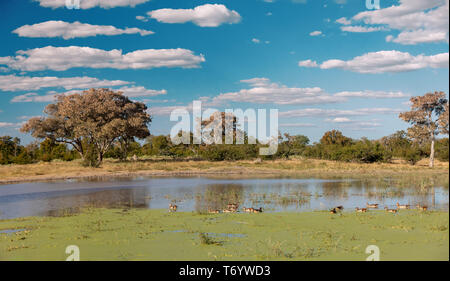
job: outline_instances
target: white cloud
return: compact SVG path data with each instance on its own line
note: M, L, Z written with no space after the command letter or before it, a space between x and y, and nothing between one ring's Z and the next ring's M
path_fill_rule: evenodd
M311 36L318 36L322 35L322 32L320 31L314 31L308 34Z
M171 67L194 68L199 67L200 63L205 61L203 55L195 56L191 50L183 49L149 49L139 50L123 54L122 50L114 49L109 51L87 47L72 46L66 47L59 47L47 46L47 47L31 49L25 51L21 50L16 52L16 56L0 57L0 65L6 65L12 69L26 71L34 71L47 70L64 71L68 69L77 67L98 68L131 69L147 69L159 67Z
M316 61L308 60L310 59L304 61L300 61L299 63L299 66L302 67L318 67L317 63Z
M150 107L148 110L148 112L152 115L164 116L165 115L170 115L173 110L178 109L184 109L188 110L188 111L192 109L192 106L190 105L188 106L174 106L156 107Z
M137 17L136 15L136 19L143 22L148 22L148 18L147 17L138 15Z
M256 38L252 38L254 39L250 40L254 43L259 44L260 42L260 40Z
M151 0L80 0L80 9L88 9L96 7L107 9L117 7L127 7L125 6L134 7L140 4L150 1ZM40 6L48 8L66 8L66 0L33 0L40 3Z
M122 94L129 97L150 97L160 95L164 95L168 93L165 89L161 90L146 89L145 87L139 86L127 87L129 86L125 86L118 89L116 90L124 93Z
M378 120L374 119L366 121L356 120L352 120L346 117L336 117L338 118L330 119L325 119L326 122L332 123L339 128L348 128L354 130L369 130L373 129L377 127L381 127L382 125Z
M318 87L304 88L290 87L276 83L271 82L269 78L251 78L253 79L241 80L240 82L250 85L250 89L242 89L236 92L222 93L214 97L203 97L201 98L205 105L212 106L220 106L225 105L230 102L240 102L258 104L274 104L283 105L306 104L320 104L345 102L350 98L381 98L385 99L402 98L410 97L410 95L400 92L370 91L372 90L356 91L344 91L333 94L330 94Z
M354 116L377 115L379 114L384 115L392 114L395 115L403 111L403 110L399 109L387 108L367 108L344 110L330 109L310 108L305 109L300 109L281 112L279 114L280 117L337 117Z
M0 122L0 128L11 127L13 127L17 125L16 123L2 122Z
M337 18L336 22L344 25L349 25L351 24L351 20L346 19L348 18L342 17L338 19Z
M338 68L355 72L366 73L404 72L428 68L448 68L449 62L449 53L444 53L428 56L420 54L421 55L414 56L406 52L393 51L385 51L373 52L362 55L347 61L336 59L328 60L317 66L323 69L327 69ZM304 67L314 67L314 64L307 64L306 61L299 62L299 66Z
M395 39L391 34L386 37L386 42L394 42L403 44L408 45L414 45L420 43L426 43L441 42L448 41L448 33L441 31L430 32L429 30L419 30L407 31L401 32Z
M395 92L375 91L345 91L334 94L334 96L341 97L352 97L371 98L406 98L411 96L402 92Z
M28 120L32 118L39 118L43 116L38 115L32 116L25 115L17 117L17 119L22 120Z
M40 38L45 37L61 37L65 39L69 39L81 37L87 37L99 35L109 35L107 36L125 34L139 34L143 36L155 33L154 32L137 28L130 28L120 29L110 25L94 25L83 23L77 21L72 23L61 21L48 21L31 25L24 25L12 31L22 37Z
M318 87L310 88L301 88L289 87L276 83L272 83L268 78L252 78L254 79L242 80L241 82L251 85L251 89L242 89L237 92L232 92L220 94L212 99L212 104L219 104L225 102L243 102L264 104L267 103L271 103L283 105L292 104L317 104L343 102L346 98L332 96L324 92L325 91Z
M49 88L53 87L58 88L62 88L69 90L79 88L86 88L109 87L130 84L130 82L119 80L98 80L100 79L85 76L81 77L67 77L67 78L47 76L41 77L20 76L12 75L0 75L0 90L5 91L35 91L44 88Z
M55 100L56 94L37 95L39 94L33 92L31 92L33 93L28 93L21 95L13 97L14 98L10 101L13 103L26 102L42 102L46 103L48 102L52 102Z
M77 93L81 93L89 88L81 88L61 93L54 91L49 91L44 95L40 95L34 92L28 93L22 95L16 96L10 101L14 103L23 102L41 102L46 103L55 101L56 96L61 95L65 95L65 96ZM144 97L150 97L159 95L163 95L167 94L167 90L157 90L147 89L141 86L133 86L131 87L126 86L116 89L111 90L122 92L126 96L131 98Z
M336 123L347 123L352 121L348 118L344 117L338 117L333 119L328 119L325 121Z
M349 26L341 26L341 30L343 31L357 33L366 33L379 31L386 30L384 27L376 27L358 26L353 26L347 25Z
M443 42L448 42L449 34L449 0L400 0L398 5L393 5L389 7L381 9L361 12L352 17L351 21L342 20L337 23L348 25L352 22L362 22L367 25L374 25L400 31L397 37L390 36L388 41L392 41L401 44L412 45L420 43Z
M198 6L193 9L162 9L151 11L147 13L150 17L164 23L181 23L192 22L197 25L203 27L216 27L222 24L226 23L230 24L237 23L242 19L239 13L233 10L229 10L225 5L219 4L206 4L204 5Z

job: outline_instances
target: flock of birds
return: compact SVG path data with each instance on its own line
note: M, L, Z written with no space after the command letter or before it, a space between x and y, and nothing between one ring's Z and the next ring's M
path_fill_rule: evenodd
M226 209L221 210L217 209L211 210L213 209L208 209L208 213L214 214L223 213L234 213L238 212L238 208L239 208L238 204L234 203L228 203ZM378 209L380 204L376 203L370 204L366 202L366 207L362 208L356 207L355 210L358 213L366 213L370 209ZM384 208L386 212L393 213L397 213L401 209L411 209L411 205L406 205L408 204L403 205L396 202L396 209L390 209L387 207ZM243 207L242 210L243 212L252 213L263 213L262 207L258 208L249 208ZM344 207L341 205L331 209L329 212L332 214L336 214L339 212L343 211ZM169 212L177 212L178 206L174 204L169 204ZM416 208L423 211L427 211L428 207L426 205L422 205L418 204Z
M208 213L214 214L223 213L234 213L238 212L238 208L239 208L238 204L234 203L229 203L226 208L222 210L216 209L213 210L211 209L208 210ZM258 208L249 208L243 207L242 210L243 212L252 213L262 213L263 211L262 207ZM169 204L169 212L176 212L178 208L178 206L174 204Z
M387 207L384 208L386 212L393 213L397 213L399 209L411 209L411 205L406 205L408 204L402 205L397 202L396 204L397 208L395 209L390 209ZM368 211L368 209L378 209L379 205L378 203L371 204L367 203L366 204L366 208L362 208L356 207L355 210L357 212L364 213ZM343 210L345 208L342 206L338 206L336 207L331 209L330 212L332 214L337 214L338 212ZM416 208L423 211L427 211L428 207L427 206L418 204L417 206L416 204Z

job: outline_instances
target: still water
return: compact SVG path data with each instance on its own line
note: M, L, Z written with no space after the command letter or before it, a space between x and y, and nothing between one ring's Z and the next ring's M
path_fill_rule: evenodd
M325 210L338 205L343 205L346 211L359 207L365 207L365 203L379 203L381 208L387 207L392 208L397 203L415 205L419 203L433 209L448 210L449 204L448 186L398 188L387 179L374 181L360 180L337 180L276 178L272 179L219 179L200 177L153 178L143 177L134 178L114 178L107 180L77 180L27 183L8 185L0 185L0 219L5 219L29 216L56 216L71 212L76 212L85 207L108 207L162 209L167 209L169 203L177 203L179 211L193 211L222 210L229 203L236 203L243 207L262 207L265 212L276 212L281 211L296 212L318 210Z

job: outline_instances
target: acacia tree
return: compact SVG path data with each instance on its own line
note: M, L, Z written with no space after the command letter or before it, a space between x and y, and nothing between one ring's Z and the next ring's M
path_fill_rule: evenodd
M91 89L79 94L74 94L66 96L61 95L57 97L57 102L53 104L49 104L44 111L48 117L38 117L30 119L21 129L22 132L31 133L33 137L43 139L48 138L56 142L70 144L79 152L84 161L87 151L96 153L96 161L89 163L92 166L98 166L102 162L104 153L110 148L114 141L121 139L128 140L135 137L142 138L149 136L149 130L147 126L151 121L151 117L147 112L147 108L145 104L138 102L134 102L130 100L120 92L115 92L108 89L101 88L99 89Z
M436 136L440 133L448 134L448 101L444 92L435 92L433 93L428 93L423 96L418 96L410 98L411 106L411 111L400 113L399 117L413 126L408 129L408 135L417 142L421 143L431 141L431 146L429 164L431 168L434 166L434 157L435 151L434 149Z

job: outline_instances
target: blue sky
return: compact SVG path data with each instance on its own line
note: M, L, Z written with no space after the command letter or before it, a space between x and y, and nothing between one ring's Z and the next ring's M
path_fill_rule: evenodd
M150 0L80 0L81 9L66 9L64 0L5 0L0 2L1 18L0 32L2 40L0 47L0 135L18 136L28 143L31 138L20 133L18 129L23 121L32 116L40 116L45 106L53 100L55 94L78 92L89 87L105 87L122 90L133 99L146 102L154 118L151 127L152 134L168 134L175 123L170 121L167 113L176 106L189 106L195 98L205 100L204 105L220 109L229 108L278 108L280 115L280 131L306 135L317 141L326 130L339 129L347 136L358 138L365 136L375 139L407 127L397 116L399 111L408 109L408 97L438 90L448 93L448 0L408 0L396 1L380 0L381 10L368 10L364 0L230 0L224 1Z

